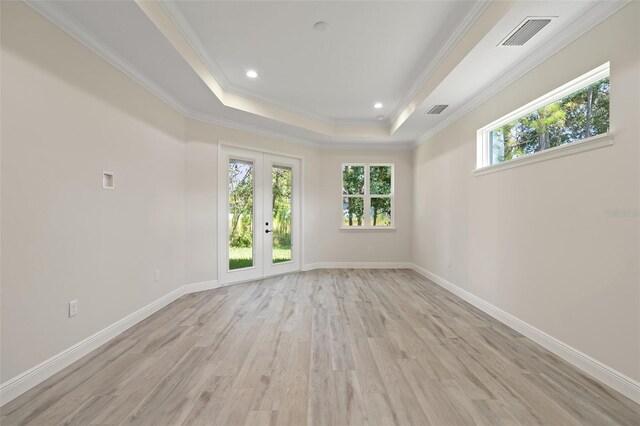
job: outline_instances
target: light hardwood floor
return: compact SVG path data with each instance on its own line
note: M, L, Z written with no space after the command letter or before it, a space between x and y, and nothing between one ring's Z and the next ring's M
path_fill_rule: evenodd
M412 424L416 425L513 424L640 424L640 406L587 376L549 352L410 270L317 270L187 295L175 302L2 408L2 424L50 424L245 425Z

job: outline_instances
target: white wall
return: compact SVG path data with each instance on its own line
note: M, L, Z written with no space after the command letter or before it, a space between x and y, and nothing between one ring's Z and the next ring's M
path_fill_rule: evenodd
M304 216L317 207L317 201L312 190L316 180L318 151L314 149L244 132L194 120L188 120L186 128L186 156L187 178L186 196L187 214L187 282L194 283L217 279L217 158L219 141L238 144L250 149L258 149L289 153L303 158L303 178ZM316 255L315 248L311 242L319 236L311 226L305 226L303 238L305 259Z
M635 379L640 379L639 219L605 217L607 208L637 209L640 196L638 168L640 106L638 4L632 4L413 152L321 150L185 119L19 1L2 3L1 215L2 383L182 285L216 279L216 187L217 142L222 140L254 148L293 153L304 158L304 263L377 261L406 262L411 260ZM474 178L476 129L608 60L612 69L612 122L616 136L612 147ZM339 167L342 162L391 161L396 163L396 232L348 232L339 230ZM104 191L99 187L102 169L116 172L116 191ZM67 319L67 301L80 300L80 315ZM161 270L161 281L154 282L154 270Z
M334 150L320 150L193 120L188 120L186 133L187 189L187 282L194 283L217 279L216 213L217 181L216 170L218 145L219 141L241 145L248 148L285 153L302 157L303 179L303 266L323 262L409 262L411 258L411 205L412 171L411 152L407 150L356 151ZM342 162L394 162L396 169L396 231L340 231L341 195L340 191L341 167Z
M639 252L640 230L638 217L614 218L605 215L605 209L635 209L639 208L640 72L640 4L634 2L418 148L415 155L414 262L424 268L636 380L640 379L640 297ZM614 146L475 177L471 172L475 165L477 129L607 61L611 61L611 123L615 137Z
M412 152L407 150L395 151L350 151L333 150L321 152L319 158L320 167L316 186L310 190L321 198L317 210L309 213L310 226L317 228L322 236L316 243L317 256L307 262L407 262L411 261L411 236L412 192ZM350 162L381 163L389 162L394 163L395 223L396 230L340 230L342 217L339 213L342 206L341 185L341 164Z
M6 381L184 284L185 173L184 166L184 118L21 2L2 2L1 121L2 160L1 169L2 220L1 382ZM101 174L104 169L115 172L115 191L102 190ZM67 302L79 299L79 315L70 319L67 315ZM161 270L161 280L155 283L154 270Z
M217 279L216 243L217 147L219 139L252 148L296 154L303 158L304 218L305 223L303 263L374 261L411 261L411 155L409 151L324 151L184 118L151 94L21 2L2 2L1 128L1 233L1 382L5 382L183 285ZM397 162L397 232L340 232L340 163L350 161L383 161ZM115 192L101 189L101 171L115 171ZM67 315L67 302L78 299L80 314L70 320ZM161 281L155 282L155 270L160 270ZM359 248L373 245L371 253Z

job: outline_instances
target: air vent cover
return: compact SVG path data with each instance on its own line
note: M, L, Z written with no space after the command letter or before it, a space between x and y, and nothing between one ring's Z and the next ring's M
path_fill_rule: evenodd
M426 113L429 114L439 114L443 112L449 105L435 105Z
M539 18L529 17L508 35L500 44L504 46L522 46L536 34L551 22L552 18L548 17L537 17Z

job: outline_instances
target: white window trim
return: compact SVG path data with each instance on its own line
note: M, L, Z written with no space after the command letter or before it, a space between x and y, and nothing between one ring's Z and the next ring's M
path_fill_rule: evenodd
M516 158L500 163L475 169L471 172L476 176L478 176L531 164L582 152L588 151L613 145L614 136L611 132L601 134L566 144Z
M496 128L515 120L600 80L610 75L610 63L607 62L527 104L481 128L477 132L477 157L475 175L481 175L490 172L514 167L541 161L591 149L613 144L613 133L608 133L598 135L561 146L552 148L495 164L491 165L489 133ZM578 144L581 148L570 149ZM533 160L524 161L529 158Z
M394 163L355 163L342 163L339 173L340 177L340 195L340 230L353 231L392 231L396 229L395 224L395 167ZM364 198L364 210L363 223L367 224L371 223L371 216L370 212L371 198L391 198L391 225L387 227L366 225L360 226L346 226L342 225L343 219L343 197ZM345 166L364 166L365 172L364 195L353 194L353 195L342 194L343 184L342 178L343 174L343 170ZM372 166L391 166L391 193L388 195L371 195L369 190L370 170Z

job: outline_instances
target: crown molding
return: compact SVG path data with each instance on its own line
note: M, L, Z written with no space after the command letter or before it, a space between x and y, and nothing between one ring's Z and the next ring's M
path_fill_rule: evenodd
M392 112L389 116L389 122L391 123L396 121L401 113L417 95L420 89L432 75L435 70L449 54L488 6L491 0L481 0L473 4L472 8L465 16L462 21L456 28L451 36L431 61L426 61L423 56L418 67L422 69L417 78L410 80L406 87L405 93ZM422 68L425 62L428 62L426 67Z
M413 141L371 143L372 142L333 142L325 143L289 136L283 133L272 131L253 125L209 114L203 114L192 110L167 92L114 50L109 47L103 40L94 35L61 9L53 2L25 0L25 3L45 18L61 29L101 58L169 106L185 118L191 119L271 138L318 149L412 149Z
M323 142L289 136L278 132L265 129L261 127L240 122L216 116L192 112L184 117L188 119L199 121L232 129L285 142L309 147L320 150L347 150L356 149L379 150L412 150L414 147L414 141L410 140L405 141L387 142L361 142L347 141Z
M486 86L468 102L459 108L453 109L447 118L413 141L387 142L361 142L347 141L323 142L295 137L238 121L193 111L167 92L141 72L137 68L59 8L54 2L39 2L31 0L24 1L40 14L154 95L183 116L187 118L305 146L322 149L408 149L420 145L487 100L557 52L630 2L630 0L615 2L598 2L578 19L550 42ZM482 12L489 2L484 1L467 15L466 22L460 25L456 31L456 36L451 43L443 48L438 56L441 61L455 44L455 38L459 39L474 21L473 16ZM436 66L434 65L429 72L425 72L422 78L427 78ZM355 122L344 122L355 126L363 123Z
M200 38L195 32L176 3L169 1L158 2L166 14L173 22L175 26L206 66L225 92L231 93L286 110L314 121L318 121L333 127L350 126L363 126L375 124L372 120L343 120L319 114L315 114L301 108L286 104L264 96L232 83L218 64L208 53ZM412 73L402 87L408 88L388 118L378 123L383 123L388 130L391 124L395 121L400 113L411 101L416 95L420 88L447 55L491 2L491 0L481 0L474 3L473 7L465 16L433 60L429 60L424 55L420 60L418 68L425 66L416 79L410 78L417 73Z
M315 120L275 105L262 102L262 101L225 91L206 64L202 60L201 56L190 43L160 3L141 0L134 0L138 6L161 33L173 46L192 69L224 106L240 110L324 135L336 138L350 138L354 137L367 138L378 138L390 136L389 129L371 125L361 126L337 126Z
M94 35L70 16L62 10L53 2L44 1L24 0L24 2L45 18L61 29L76 40L120 71L132 80L153 94L182 115L185 116L190 112L188 108L141 72L137 68L111 48L102 40Z
M225 91L232 87L232 84L222 69L215 60L215 59L209 56L200 39L188 23L187 19L173 1L159 1L158 3L180 32L187 42L191 45L195 52L200 58Z
M418 89L417 93L397 116L391 125L390 134L394 134L406 121L418 111L420 107L434 91L460 64L473 50L478 44L495 26L501 20L510 12L515 0L505 0L503 1L491 1L472 23L464 34L460 34L458 42L451 47L450 51L433 70L425 82Z
M356 126L362 130L366 128L375 128L383 124L385 132L389 135L393 134L392 125L417 95L420 89L438 66L446 57L489 5L492 0L478 0L456 28L433 60L428 60L424 54L419 63L418 69L424 67L415 79L411 78L417 73L411 73L403 87L407 88L401 99L385 120L376 123L372 120L343 120L319 114L315 114L301 108L280 102L232 83L217 62L208 53L200 38L195 32L182 12L174 2L166 1L159 2L160 7L173 23L175 27L226 93L232 94L283 110L315 122L321 123L334 129L333 136L346 136L349 132L348 128ZM344 133L340 130L345 128Z
M416 139L414 146L419 146L477 107L491 98L542 63L632 1L630 0L614 1L598 2L573 21L573 25L567 27L559 34L516 65L495 79L483 88L468 101L458 108L452 108L450 115L427 132Z
M318 121L330 126L335 126L342 123L333 118L319 114L315 114L297 107L279 102L255 92L252 92L242 87L232 83L218 64L208 53L200 38L195 32L189 24L186 18L179 8L176 2L168 1L161 1L159 4L181 34L218 82L225 92L241 96L262 103L282 109L311 120ZM372 124L370 121L365 124Z

